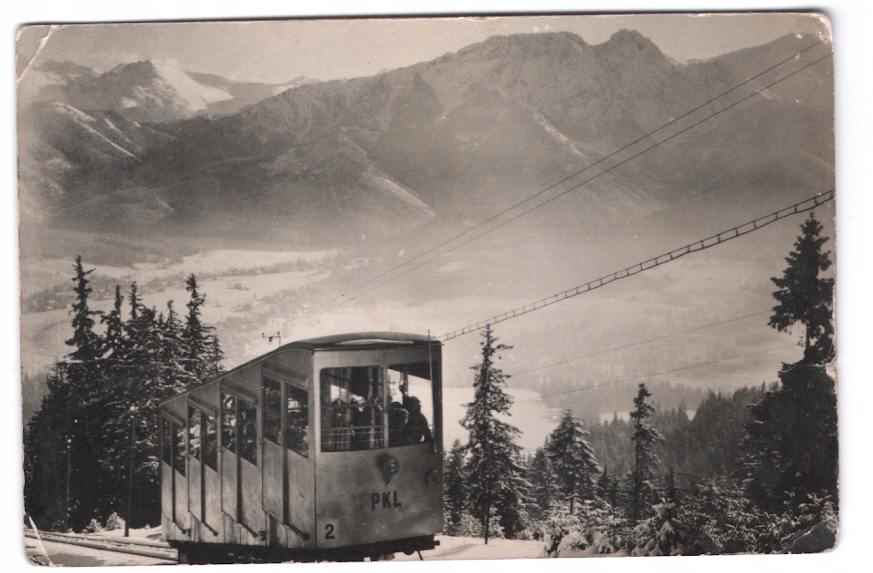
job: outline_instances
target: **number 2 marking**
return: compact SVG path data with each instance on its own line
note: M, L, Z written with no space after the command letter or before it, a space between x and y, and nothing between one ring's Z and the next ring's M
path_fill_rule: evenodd
M335 528L333 524L329 523L325 525L325 539L335 539L335 537L334 532Z

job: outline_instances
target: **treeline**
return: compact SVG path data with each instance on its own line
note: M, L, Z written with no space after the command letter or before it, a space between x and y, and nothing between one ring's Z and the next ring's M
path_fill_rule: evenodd
M206 300L192 274L184 282L190 296L185 315L181 317L170 300L162 312L144 305L136 283L132 283L125 297L116 284L113 309L105 313L89 309L89 301L92 291L88 272L78 256L75 265L72 337L65 342L72 349L47 377L48 392L25 430L25 509L43 529L80 531L95 522L104 523L115 513L124 516L131 527L160 523L160 490L157 403L221 371L222 350L213 328L202 323L201 310Z
M561 408L571 408L576 416L590 424L600 422L602 413L629 412L629 398L635 395L637 386L632 382L616 384L586 387L584 392L574 392L579 386L578 378L568 376L545 378L538 390L545 403L552 407ZM695 410L708 394L707 390L680 383L665 382L648 385L657 398L654 405L658 411L682 408L686 410Z
M655 453L666 467L672 467L680 480L721 476L735 476L738 470L737 455L746 432L746 427L751 421L749 406L762 400L767 389L763 383L760 387L739 389L732 393L710 392L702 399L692 418L682 403L676 409L662 410L654 401L655 409L650 422L665 436L665 442L655 446ZM596 455L601 464L615 475L622 475L632 468L634 460L634 451L629 438L633 435L634 427L632 420L615 417L610 421L589 425L590 439ZM769 388L776 390L775 384Z
M677 555L824 551L836 543L838 511L838 456L835 383L825 369L834 356L832 316L833 279L819 276L831 265L817 221L811 214L787 259L785 275L773 279L776 303L769 324L782 332L799 323L805 330L804 357L797 364L783 364L777 384L738 390L732 394L707 394L691 419L683 405L657 413L650 390L641 383L629 407L629 419L595 424L588 431L569 407L557 427L535 453L523 458L514 442L520 432L500 418L510 413L512 399L501 389L506 377L495 363L511 347L497 343L489 326L482 335L482 363L475 365L474 398L462 423L471 433L466 445L456 440L445 459L444 501L447 534L476 536L542 539L550 556L621 553L636 555Z
M822 366L799 363L785 367L781 384L736 390L733 394L709 393L692 419L681 409L657 413L651 402L653 397L641 383L629 419L596 424L589 429L567 408L558 426L532 455L512 457L513 448L503 446L511 459L489 473L492 483L474 474L476 441L454 443L445 456L445 504L446 534L542 540L550 556L578 556L592 554L678 555L823 551L833 539L837 516L835 406L833 387ZM796 402L798 384L790 382L792 376L802 376L804 388L817 387L812 398ZM814 528L827 531L815 540L806 535ZM822 404L810 411L809 401ZM491 497L491 508L482 502Z

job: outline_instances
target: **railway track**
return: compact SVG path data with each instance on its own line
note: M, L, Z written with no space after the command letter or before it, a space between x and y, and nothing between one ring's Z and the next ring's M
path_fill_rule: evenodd
M140 539L102 537L80 534L69 534L39 531L39 537L42 541L74 545L102 551L108 551L158 559L173 563L177 563L177 551L171 548L164 542ZM38 539L31 529L25 529L25 536L32 539Z

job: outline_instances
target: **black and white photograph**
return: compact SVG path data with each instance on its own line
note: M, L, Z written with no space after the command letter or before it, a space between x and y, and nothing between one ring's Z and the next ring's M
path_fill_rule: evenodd
M23 495L25 558L34 565L56 566L472 560L825 553L840 546L841 488L837 382L837 182L834 53L839 38L827 13L810 11L357 17L25 24L15 35L22 480Z

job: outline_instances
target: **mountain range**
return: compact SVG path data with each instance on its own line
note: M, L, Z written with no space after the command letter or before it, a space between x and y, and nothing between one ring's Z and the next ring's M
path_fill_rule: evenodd
M70 62L49 62L25 72L18 83L21 285L23 297L70 291L70 261L79 253L103 286L139 282L150 306L187 298L180 277L195 272L210 300L204 319L217 326L230 366L267 351L266 331L295 339L346 331L448 332L573 287L834 188L833 71L829 43L796 35L703 61L679 62L637 32L624 30L597 46L570 32L497 36L436 59L366 77L327 81L296 80L281 86L238 82L150 61L119 65L104 74ZM759 312L773 306L771 277L777 276L797 234L797 224L786 222L498 326L500 336L516 348L505 359L514 384L540 391L553 379L588 386L660 372L689 387L719 389L770 381L782 362L797 361L786 335L773 331ZM45 371L69 349L68 303L22 314L22 362L31 376ZM463 385L478 354L478 337L471 335L445 347L445 379ZM816 210L828 236L834 238L832 202ZM302 256L312 256L311 271L293 273L287 265ZM42 390L25 385L30 412L38 406ZM94 300L94 308L109 310L112 300Z
M69 62L45 64L25 77L19 90L20 181L22 229L64 229L93 232L253 239L325 247L445 225L459 229L578 171L815 43L813 38L790 35L765 45L690 64L670 58L640 33L623 29L603 44L591 45L571 32L497 36L437 59L367 77L321 82L301 78L283 86L237 82L149 61L121 65L103 74ZM772 197L774 206L819 191L833 181L832 64L815 65L701 125L601 178L602 193L581 192L587 208L564 210L565 225L608 225L612 219L630 220L693 197L742 206L752 194ZM792 81L803 84L803 90L789 89ZM764 79L745 88L767 87Z

